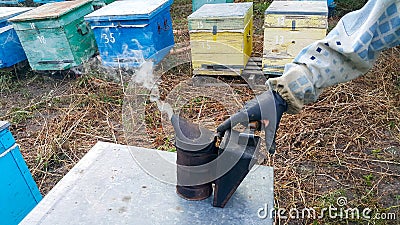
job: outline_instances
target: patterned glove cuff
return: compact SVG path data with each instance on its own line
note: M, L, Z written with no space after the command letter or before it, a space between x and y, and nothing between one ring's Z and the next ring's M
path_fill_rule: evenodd
M279 93L283 99L288 103L288 109L287 113L292 114L299 113L305 104L316 101L318 96L318 91L314 87L311 81L310 82L311 75L306 66L302 65L295 64L291 64L289 69L287 71L282 77L274 78L269 79L266 83L270 90L273 90Z

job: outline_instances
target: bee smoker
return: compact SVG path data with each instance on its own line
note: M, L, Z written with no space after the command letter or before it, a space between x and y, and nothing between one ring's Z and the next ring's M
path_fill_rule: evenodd
M243 132L239 132L234 130L226 131L220 145L217 144L219 137L214 133L205 128L200 127L174 115L171 119L175 132L175 144L177 151L177 184L176 189L178 195L187 200L202 200L208 198L213 192L212 184L214 184L214 193L213 206L223 208L256 162L256 153L258 152L260 140L259 136L254 135L254 129L250 129L250 127ZM218 156L219 160L215 160ZM213 180L206 179L213 178Z
M216 146L216 138L214 133L195 124L189 122L173 114L171 121L175 131L175 144L177 151L177 183L176 190L178 195L187 200L202 200L208 198L212 193L212 180L206 179L212 177L214 170L206 164L214 160L217 156L218 152L218 148Z

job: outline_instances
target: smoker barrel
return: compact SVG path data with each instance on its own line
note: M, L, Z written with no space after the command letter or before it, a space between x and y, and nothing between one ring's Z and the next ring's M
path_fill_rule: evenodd
M171 121L175 131L175 144L177 151L177 187L176 185L177 194L183 198L189 200L202 200L208 198L212 193L212 181L201 184L190 185L194 178L198 176L211 176L214 171L210 168L205 167L201 170L194 170L189 167L204 165L214 160L217 156L218 151L216 144L215 134L212 132L195 124L189 122L176 115L172 116Z

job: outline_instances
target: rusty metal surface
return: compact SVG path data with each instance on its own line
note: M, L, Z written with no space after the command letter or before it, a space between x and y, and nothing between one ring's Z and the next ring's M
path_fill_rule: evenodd
M215 183L213 206L223 208L227 203L256 162L256 153L259 147L260 138L250 131L251 127L248 132L240 133L234 130L227 131L221 144L220 148L216 147L216 139L210 141L215 135L209 131L201 131L205 129L175 115L171 119L176 134L175 139L177 151L177 194L183 198L189 200L202 200L208 198L212 193L212 182ZM228 158L236 158L238 159L230 170L228 170L225 174L221 172L228 162L224 160L217 161L217 167L207 167L201 171L195 171L186 166L193 166L204 165L212 161L217 158L217 151L220 156L222 153L230 155ZM224 175L214 181L208 183L197 185L181 185L195 180L198 175L212 174L224 174ZM201 139L202 134L207 138ZM200 143L199 144L199 140L204 140ZM186 144L178 144L182 142Z
M177 185L176 187L176 191L179 196L187 200L194 201L198 201L206 199L211 196L213 190L212 187L212 183L210 183L206 184L193 186L181 186Z
M214 146L216 140L213 133L183 119L178 116L174 115L171 120L175 131L175 144L177 151L177 183L176 190L178 195L187 200L202 200L208 198L212 193L212 182L197 185L183 186L182 184L190 183L194 176L206 175L212 173L211 168L207 168L199 173L194 171L186 166L195 166L204 165L214 160L217 156L218 149Z
M208 198L212 193L212 183L210 182L205 184L189 186L182 186L178 184L186 183L191 180L193 176L200 175L198 174L193 174L194 172L188 169L184 166L192 166L203 165L214 160L217 156L217 150L215 147L215 143L213 142L205 149L201 153L197 152L190 152L177 148L177 182L178 180L177 191L178 195L188 200L202 200ZM208 174L213 173L213 171L206 170L202 172Z
M72 1L58 2L53 3L49 3L38 7L20 15L12 18L10 21L16 21L35 20L57 18L83 5L91 2L91 0L76 0Z

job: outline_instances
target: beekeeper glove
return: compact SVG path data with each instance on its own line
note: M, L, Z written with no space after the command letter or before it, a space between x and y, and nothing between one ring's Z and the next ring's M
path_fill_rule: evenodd
M275 152L275 137L282 115L287 109L287 105L285 101L277 92L273 91L267 91L262 94L257 96L253 99L246 103L244 107L238 112L225 121L217 127L217 131L222 137L225 131L232 128L239 123L246 126L251 122L258 121L262 121L267 122L262 126L265 131L265 139L267 148L271 154Z
M346 15L339 21L337 25L323 40L317 41L302 50L297 56L292 63L286 65L284 73L281 77L267 80L267 84L271 89L277 92L287 101L288 107L288 113L297 113L302 109L305 104L316 101L324 88L340 83L346 82L356 78L366 73L373 65L381 52L386 49L400 44L400 0L369 0L362 9L350 13Z

